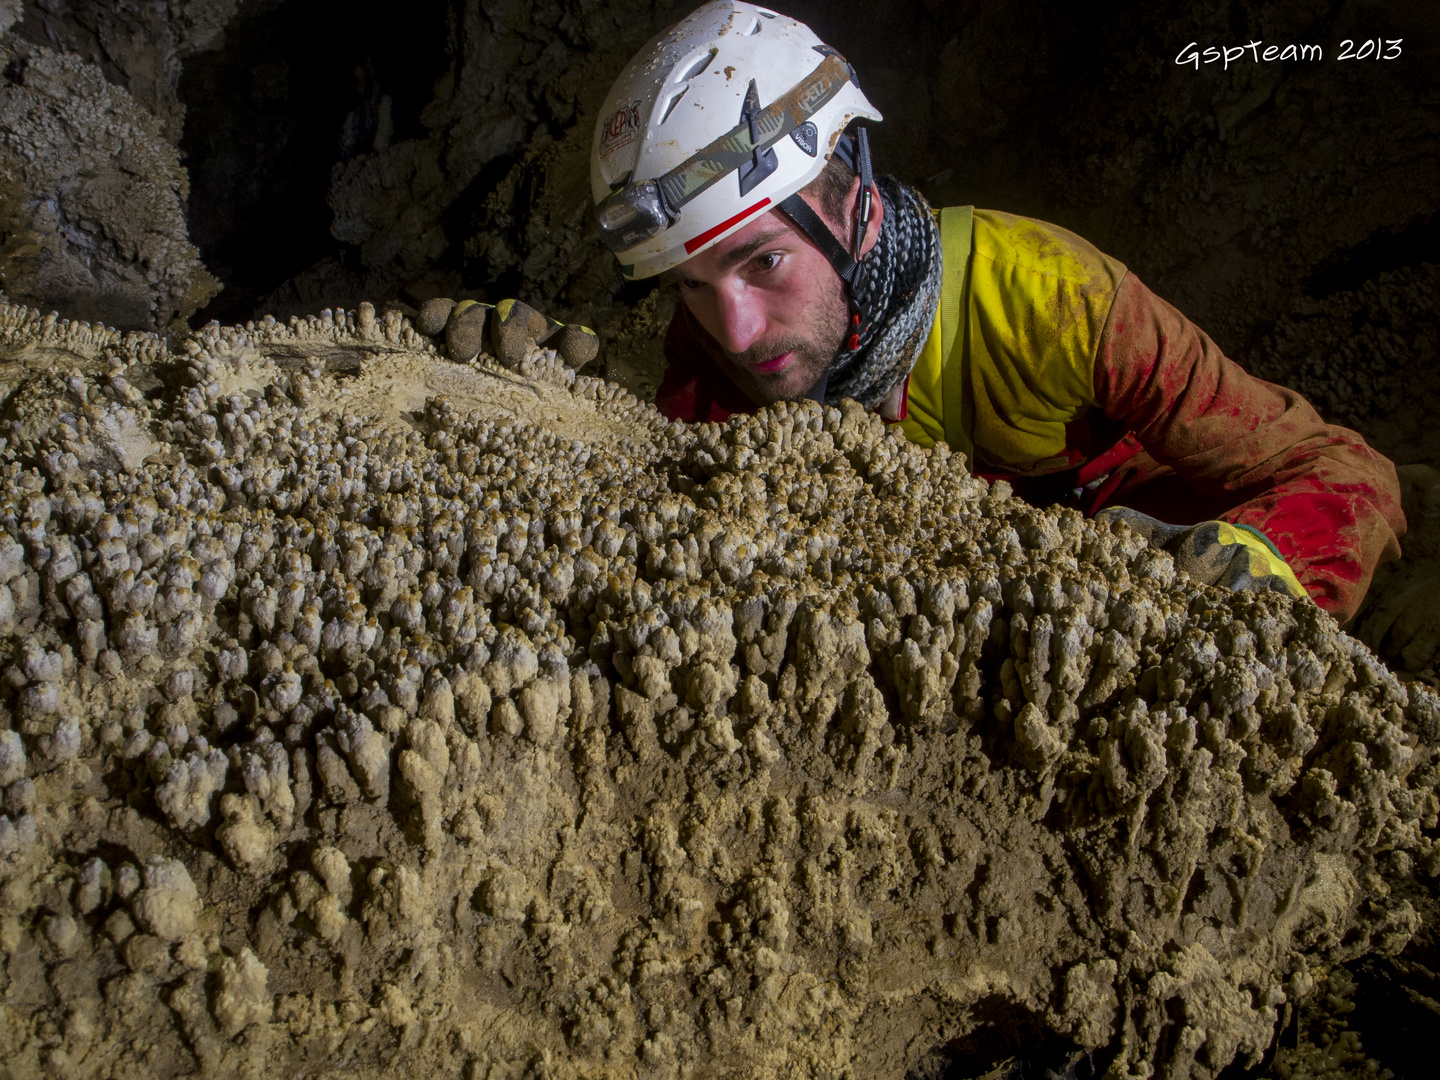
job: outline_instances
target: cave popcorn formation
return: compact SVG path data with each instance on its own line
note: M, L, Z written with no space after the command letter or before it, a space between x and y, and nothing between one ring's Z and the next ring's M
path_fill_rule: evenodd
M0 373L9 403L0 454L0 601L6 729L0 732L0 942L8 957L1 1047L13 1075L271 1075L326 1070L486 1077L715 1074L899 1077L934 1066L943 1046L1003 1017L1013 1032L1119 1049L1121 1068L1210 1077L1233 1061L1256 1064L1317 965L1405 944L1418 918L1390 883L1440 869L1434 845L1440 702L1419 684L1402 684L1313 604L1198 588L1125 528L1029 507L968 474L960 457L920 449L860 409L786 403L723 425L673 426L628 394L533 349L517 370L445 361L403 318L364 306L301 320L204 328L172 353L160 340L0 307Z

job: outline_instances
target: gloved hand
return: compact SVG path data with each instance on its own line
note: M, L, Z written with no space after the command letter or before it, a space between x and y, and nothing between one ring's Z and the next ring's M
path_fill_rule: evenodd
M503 300L493 306L468 300L457 303L447 298L435 298L422 305L416 320L416 329L429 336L438 336L443 332L447 351L451 359L462 362L474 359L486 344L487 327L491 353L504 367L516 369L532 344L553 348L570 367L578 369L597 357L600 341L592 329L576 324L560 324L517 300Z
M1152 544L1172 554L1176 567L1197 581L1237 591L1273 589L1301 599L1308 596L1288 565L1265 537L1256 530L1216 520L1185 526L1171 525L1125 507L1110 507L1095 514L1096 521L1123 521Z

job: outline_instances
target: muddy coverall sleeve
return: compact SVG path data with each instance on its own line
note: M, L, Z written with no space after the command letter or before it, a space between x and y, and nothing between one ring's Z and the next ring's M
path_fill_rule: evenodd
M1127 272L1117 292L1098 345L1095 369L1096 401L1107 417L1128 427L1155 460L1172 468L1202 494L1231 503L1223 519L1256 528L1272 541L1315 601L1343 622L1355 615L1379 563L1398 557L1405 525L1395 467L1353 431L1326 423L1300 394L1251 376L1227 357L1199 328Z

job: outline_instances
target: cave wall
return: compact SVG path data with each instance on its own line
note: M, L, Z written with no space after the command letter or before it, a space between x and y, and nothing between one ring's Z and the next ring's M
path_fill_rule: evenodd
M875 8L855 0L797 0L786 7L854 61L866 89L888 118L876 131L877 162L942 204L968 202L1030 214L1070 227L1121 259L1233 351L1242 354L1297 304L1419 259L1433 238L1440 165L1435 132L1437 59L1425 4L1247 2L1169 10L1129 1L1098 12L1037 0L1007 6L923 1ZM368 148L344 142L350 114L334 106L322 131L334 168L311 170L306 197L313 203L323 182L331 229L314 258L285 278L226 279L235 294L217 310L230 318L394 296L414 305L433 295L521 296L558 316L587 319L621 342L618 353L653 351L653 321L631 311L648 289L621 285L610 258L588 233L588 142L598 101L635 48L690 7L688 3L471 2L416 6L405 20L391 20L411 69L367 63L372 83L351 98L410 100L406 130L377 134ZM1184 45L1243 42L1322 44L1322 62L1183 66L1173 61ZM197 57L187 132L227 130L212 122L233 80L203 91L201 65L225 64L224 52ZM1343 37L1403 38L1398 62L1343 62L1336 57ZM261 223L231 220L206 233L202 251L223 245L225 228L253 249L285 243ZM296 6L257 8L246 33L285 38L269 29ZM218 168L224 164L191 148L192 175ZM413 64L433 80L423 103ZM296 124L296 101L281 122Z
M417 304L433 295L520 296L554 315L592 321L612 340L611 361L638 360L631 382L642 390L655 378L655 330L667 307L643 285L621 285L611 259L589 233L588 139L599 100L632 52L694 5L687 0L595 1L423 0L400 9L381 1L195 0L143 7L90 0L5 1L0 10L8 66L2 95L24 102L34 59L60 55L90 82L66 92L125 112L126 136L106 142L92 121L55 130L85 152L35 169L15 166L35 132L9 118L6 288L19 299L125 325L161 325L211 299L210 273L226 286L195 319L286 315L369 299ZM878 163L943 205L967 202L1038 216L1075 230L1122 260L1243 360L1280 319L1382 272L1419 263L1434 246L1440 169L1436 48L1425 3L1250 1L1163 9L1129 0L1096 12L1042 0L1003 5L916 0L878 10L857 0L798 0L785 6L854 61L867 91L887 117L875 134ZM1321 44L1323 62L1181 66L1173 61L1183 46L1244 42ZM1399 61L1339 61L1342 38L1403 38ZM108 169L124 195L83 201ZM143 145L149 158L137 169L122 160Z
M176 90L183 60L198 49L219 44L220 27L235 9L237 0L198 0L143 6L62 0L27 3L5 0L0 7L0 284L12 299L125 328L162 328L180 323L220 290L189 237L186 216L190 180L176 150L184 112Z
M1121 260L1231 349L1241 348L1313 286L1312 278L1371 240L1422 227L1434 213L1440 176L1435 129L1437 60L1429 5L1344 3L1116 4L1103 11L1031 0L1008 5L918 3L887 16L888 32L865 31L864 4L819 4L850 56L887 117L876 138L880 162L923 189L935 204L973 203L1044 218L1073 229ZM1258 39L1267 44L1318 43L1326 50L1322 63L1212 64L1196 69L1174 63L1186 43L1233 45ZM1404 38L1401 61L1368 64L1335 60L1343 37Z
M139 106L149 112L159 124L162 134L173 143L180 138L185 109L177 93L183 62L195 53L223 45L225 24L234 16L242 0L167 0L163 3L139 4L99 0L8 0L13 36L22 42L71 54L98 66L108 82L124 88Z

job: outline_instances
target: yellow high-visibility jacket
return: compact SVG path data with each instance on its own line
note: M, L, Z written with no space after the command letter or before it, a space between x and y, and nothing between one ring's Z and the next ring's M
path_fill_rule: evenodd
M910 374L907 415L901 424L909 439L929 447L942 440L974 461L1029 473L1060 471L1080 464L1069 445L1065 429L1095 405L1093 359L1126 267L1063 229L1013 215L958 206L939 212L943 263L941 295L933 330Z

